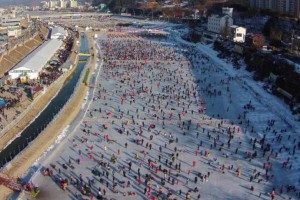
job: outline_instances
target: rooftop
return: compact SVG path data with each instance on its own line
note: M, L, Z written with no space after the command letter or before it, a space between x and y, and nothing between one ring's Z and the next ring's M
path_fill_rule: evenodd
M63 29L65 28L59 27L55 27L53 28L52 29L51 36L54 35L58 34L65 35L66 35L66 30Z
M62 43L62 41L56 39L52 39L52 40L47 41L44 43L33 52L30 54L19 63L11 70L13 70L21 68L25 68L30 69L36 71L40 71L44 66L51 58L60 47Z

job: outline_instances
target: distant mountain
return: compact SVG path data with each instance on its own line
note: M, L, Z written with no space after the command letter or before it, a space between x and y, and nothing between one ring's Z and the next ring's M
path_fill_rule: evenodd
M16 6L19 5L30 6L39 5L41 1L44 1L42 0L0 0L0 7ZM78 2L88 2L93 0L78 0Z
M6 7L10 6L23 5L29 6L36 5L40 5L38 4L42 1L40 0L0 0L0 7Z

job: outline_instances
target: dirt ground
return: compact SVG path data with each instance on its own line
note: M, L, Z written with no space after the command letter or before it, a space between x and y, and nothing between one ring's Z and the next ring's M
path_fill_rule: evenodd
M0 130L4 130L2 129L9 124L12 121L29 106L29 105L33 101L26 97L26 93L24 90L24 88L20 88L19 93L23 94L22 95L21 99L20 97L20 102L16 103L13 107L5 108L4 109L4 113L1 113L0 116ZM1 88L0 98L9 98L16 99L16 93L13 93L15 94L9 92L9 88L15 85L6 85L2 87Z
M11 177L15 177L22 176L42 154L46 151L48 147L52 145L58 136L68 124L70 124L80 111L82 103L89 88L82 83L79 86L75 94L69 104L67 104L61 115L57 118L55 122L50 125L45 132L41 135L33 142L31 146L25 149L21 155L12 162L6 170L6 174ZM68 76L64 76L59 82L52 86L44 97L39 100L36 104L35 108L30 111L27 116L22 119L21 122L0 140L0 147L3 147L10 140L29 124L32 119L40 112L61 87ZM3 186L0 186L0 199L7 199L12 192L12 191L7 188ZM94 72L95 60L91 60L88 64L92 72ZM76 56L73 52L77 49L73 49L71 57L70 56L71 61L74 61ZM90 33L88 36L89 40L89 44L93 44L92 39ZM74 68L68 73L70 74Z

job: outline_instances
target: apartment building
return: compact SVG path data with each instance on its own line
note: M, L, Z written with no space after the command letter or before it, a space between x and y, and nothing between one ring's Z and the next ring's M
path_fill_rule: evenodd
M233 14L233 8L229 8L225 7L223 8L222 9L222 15L212 15L208 17L208 21L207 30L211 32L219 34L223 34L225 30L226 27L228 27L228 28L233 25L232 12Z
M245 42L246 32L246 28L234 25L230 27L231 33L231 35L230 35L232 39L234 42L243 43Z
M267 9L284 14L290 15L295 17L299 19L300 17L299 11L300 7L300 0L250 0L250 6L251 8L262 9Z
M52 8L74 8L78 7L78 3L77 0L51 0L49 3L49 7Z
M300 0L297 0L297 4L295 5L297 5L296 10L296 18L300 19Z
M220 35L229 35L230 33L230 28L233 24L233 17L232 19L233 8L223 7L222 9L222 13L223 14L219 15L214 14L209 16L208 19L207 30L204 31L202 35L202 41L206 43L210 43L217 39Z
M250 0L250 7L260 9L269 9L273 10L275 9L276 11L277 7L278 0Z

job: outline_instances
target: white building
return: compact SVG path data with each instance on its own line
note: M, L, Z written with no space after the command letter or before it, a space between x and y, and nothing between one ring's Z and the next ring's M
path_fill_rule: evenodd
M49 8L50 2L45 1L41 1L41 5L40 3L41 8Z
M229 15L231 18L233 14L233 8L226 7L222 7L222 14L227 15Z
M7 32L8 37L17 37L21 36L22 32L23 31L19 28L12 27L8 27Z
M76 0L70 0L69 3L69 7L72 8L77 8L78 5Z
M57 0L51 0L49 3L49 7L53 9L58 8L56 7L63 8L77 8L78 6L77 0L61 0L55 1Z
M49 4L49 8L56 8L58 5L58 1L50 1Z
M60 3L59 1L60 8L66 8L67 6L67 4L68 2L64 0L60 0Z
M54 27L53 29L52 27L51 34L51 39L65 39L66 35L67 37L67 31L63 29L65 28L60 27Z
M237 26L235 25L234 25L230 27L231 29L231 35L232 39L234 42L243 43L245 42L246 30L246 28Z
M58 3L57 1L53 1L51 0L49 3L49 7L52 8L53 8L57 7Z
M207 30L211 32L219 34L223 34L226 30L226 28L228 28L232 26L233 25L233 21L232 17L226 14L221 14L223 15L212 15L208 17L208 21Z
M222 10L222 14L220 15L212 15L208 17L208 21L207 30L214 33L223 34L226 30L227 27L229 29L233 24L232 13L233 15L233 8L225 7L223 7Z
M233 24L232 14L233 12L233 8L223 7L222 9L222 13L223 14L219 15L214 14L208 17L208 19L207 30L203 32L202 39L203 42L208 43L214 42L218 36L224 34L226 35L230 33L230 28Z
M19 63L11 70L10 69L9 74L13 80L25 76L30 79L36 79L39 77L39 73L41 72L43 68L55 53L61 46L64 43L60 40L56 39L52 39L52 40L47 41L44 43L33 52L30 54Z

